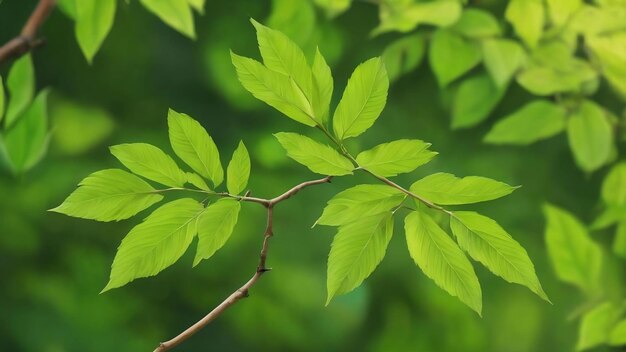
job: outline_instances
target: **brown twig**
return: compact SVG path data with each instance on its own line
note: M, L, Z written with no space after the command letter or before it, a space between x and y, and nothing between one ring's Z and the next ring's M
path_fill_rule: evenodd
M249 291L257 282L262 275L272 269L267 267L266 263L269 244L269 240L273 235L273 210L275 205L290 198L304 188L314 185L331 182L332 176L328 176L321 179L301 183L282 194L272 199L265 199L246 196L235 196L239 200L262 204L267 210L267 220L258 265L254 274L246 283L234 292L209 313L200 320L175 337L168 341L161 343L153 352L162 352L167 351L183 342L199 331L223 313L227 309L243 298L248 297Z
M56 0L40 0L36 7L24 26L19 36L12 39L0 47L0 65L12 59L18 58L35 48L38 47L44 43L43 39L36 37L38 30L49 15L56 4Z

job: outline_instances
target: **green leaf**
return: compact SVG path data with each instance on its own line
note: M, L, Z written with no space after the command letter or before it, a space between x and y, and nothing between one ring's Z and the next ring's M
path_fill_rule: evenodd
M112 154L125 166L132 172L138 175L170 187L183 187L187 179L185 173L178 167L173 159L159 148L149 144L141 143L133 143L131 144L124 144L113 146L110 149Z
M430 65L436 77L440 87L445 87L450 83L463 75L480 63L482 56L480 46L475 42L466 39L452 31L447 29L441 29L436 31L432 37L429 54L429 59Z
M380 25L372 32L372 36L392 31L407 32L411 31L421 24L425 24L443 27L451 25L459 19L462 9L460 2L456 1L439 0L423 2L405 1L386 0L380 2Z
M1 122L4 116L6 99L4 88L4 85L3 80L1 75L0 78L0 122Z
M190 38L195 39L196 34L195 33L192 9L187 0L170 0L166 1L160 0L140 0L144 7L161 19L165 23L174 29Z
M574 13L580 8L583 3L583 0L547 0L549 16L554 25L559 26L565 25Z
M502 31L498 22L494 16L490 13L482 10L469 8L464 11L459 19L450 29L463 35L469 38L475 38L480 39L502 35Z
M392 82L401 76L408 73L417 67L423 59L426 52L424 35L418 33L403 37L393 42L386 47L383 53L382 58L385 64L389 79Z
M626 319L624 319L619 322L611 329L608 340L608 344L615 346L619 346L626 345Z
M598 61L601 66L601 70L603 75L617 92L626 98L626 65L624 65L626 58L626 32L622 31L607 35L586 37L585 43ZM626 10L622 12L626 15Z
M569 144L574 156L577 165L585 171L591 172L601 167L607 162L611 155L611 151L614 145L613 138L613 129L609 121L603 108L591 101L585 100L577 110L570 115L567 124L567 131Z
M626 13L622 4L606 4L606 6L599 7L591 4L584 4L573 15L569 22L568 29L576 33L582 34L586 37L590 37L618 31L626 29Z
M622 220L618 225L612 247L614 253L622 258L626 259L626 221Z
M195 171L202 176L212 181L215 188L223 182L223 170L220 160L219 152L213 140L202 126L195 120L188 115L176 112L170 109L168 115L169 138L173 149L176 154L180 158Z
M586 313L582 318L579 328L579 334L576 349L580 351L599 346L608 342L611 329L617 322L623 310L618 308L612 302L604 302Z
M327 145L319 143L308 137L295 133L280 132L274 135L287 152L288 156L317 174L339 176L351 174L354 167L350 160L343 156L333 148Z
M197 11L201 14L204 14L205 0L187 0L190 5Z
M365 217L382 213L387 212L401 204L405 197L404 193L392 187L385 185L379 185L361 184L345 190L337 194L329 200L320 217L315 223L314 226L318 224L322 225L337 226L344 225L358 220Z
M352 0L314 0L314 3L325 11L327 18L333 18L341 14L350 8Z
M484 62L487 70L495 83L499 88L504 89L509 83L511 79L516 73L526 62L526 54L523 48L516 41L505 39L489 39L484 41L482 46Z
M411 212L405 219L405 230L407 243L410 255L423 272L439 286L451 295L457 297L480 315L482 310L482 293L478 279L471 264L465 255L452 239L444 232L430 216L419 212Z
M241 204L238 200L223 198L213 204L209 205L199 218L197 223L199 240L196 254L193 265L196 266L201 260L209 258L227 242L231 235L238 220Z
M251 168L249 155L247 149L241 140L240 142L236 150L235 150L227 168L227 188L230 194L238 194L245 190L248 183Z
M328 262L327 287L328 291L327 304L337 295L349 292L360 285L375 269L382 260L393 232L393 215L389 212L362 218L358 221L340 227L333 241L330 252Z
M362 152L355 158L360 167L372 172L377 175L387 177L410 172L414 170L418 167L429 162L438 153L428 150L431 144L418 140L411 140L403 139L381 144L369 150Z
M145 221L133 228L123 240L113 261L110 279L103 292L120 287L138 278L154 276L177 261L187 249L196 233L196 223L198 218L203 212L203 206L193 199L185 198L167 203L157 209L147 217Z
M320 120L323 125L329 120L329 109L333 91L333 80L331 70L317 47L312 67L313 81L313 111L318 120Z
M612 167L610 171L604 179L601 192L603 201L608 205L617 206L626 206L626 162L620 162Z
M25 55L14 62L8 74L7 81L7 87L9 98L7 105L5 119L5 127L8 128L16 122L21 115L29 106L35 94L35 77L33 63L30 55Z
M50 210L74 217L103 221L123 220L133 216L139 212L162 200L163 196L156 193L154 188L142 179L128 172L118 169L107 169L93 173L80 182L78 188L59 206Z
M76 11L76 24L75 29L76 37L80 47L88 62L92 63L94 57L112 28L115 16L117 0L92 0L90 1L75 1Z
M21 114L19 119L4 134L4 148L10 162L12 170L18 173L23 172L28 170L38 163L47 151L49 139L48 128L47 103L48 90L43 90L36 98Z
M448 205L468 204L492 200L505 196L513 192L517 187L512 187L507 184L483 177L471 176L460 178L448 173L435 173L419 180L412 184L410 188L411 192L420 195L437 204Z
M316 126L318 123L314 117L314 113L309 103L298 88L293 80L287 76L271 70L262 65L261 63L255 60L237 55L231 52L231 59L236 69L239 80L244 87L258 99L273 107L290 118L308 126Z
M542 1L538 0L513 0L509 2L506 10L505 17L513 26L516 33L530 48L534 48L537 44L542 35L544 24L544 6Z
M474 212L455 212L450 221L450 226L460 246L474 259L486 266L491 272L509 282L520 284L527 287L543 299L549 302L548 298L543 290L535 272L534 266L523 247L516 241L502 228L494 220Z
M211 191L210 187L208 186L202 177L195 173L191 172L187 172L185 173L186 177L186 183L190 184L198 188L199 189L207 191Z
M484 138L483 141L487 143L495 144L527 145L553 136L565 130L566 121L566 110L562 107L546 100L534 100L524 106L511 114L499 120Z
M342 97L335 111L333 119L333 126L335 134L339 139L343 140L350 137L355 137L360 135L372 126L382 111L386 103L389 81L385 67L380 58L373 58L361 64L355 69L350 78L345 89Z
M492 79L486 73L468 78L462 82L454 98L452 109L452 128L466 128L474 126L487 118L500 101L504 94L504 90L498 88Z
M599 281L602 268L602 251L598 244L592 241L584 226L573 216L569 213L552 205L544 205L544 213L547 219L547 223L545 236L548 253L557 276L560 280L577 286L589 294L596 292L599 287Z

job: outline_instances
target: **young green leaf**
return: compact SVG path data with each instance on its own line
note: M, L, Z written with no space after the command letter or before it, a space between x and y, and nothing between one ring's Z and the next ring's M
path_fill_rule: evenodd
M606 35L590 36L585 38L586 47L591 51L601 66L601 71L603 75L611 85L622 97L626 97L626 68L623 63L626 56L626 31L622 30ZM623 23L626 18L626 11L622 10L624 14L621 22Z
M296 86L293 80L287 76L271 70L264 66L259 62L255 60L237 55L231 52L231 60L236 69L239 80L245 89L254 95L253 96L271 106L292 119L308 126L316 126L318 123L314 116L314 112L312 107L308 103Z
M373 58L359 65L352 74L343 93L343 95L334 113L333 120L333 128L336 136L342 140L352 137L358 136L372 126L382 111L386 103L389 81L386 70L382 61L380 58Z
M158 0L140 0L144 7L157 16L165 23L179 32L195 40L195 33L192 9L188 1L189 0L170 0L166 1Z
M210 187L207 184L202 177L195 173L191 172L187 172L185 173L186 179L186 183L190 184L196 187L201 190L210 191L211 191Z
M574 13L580 8L583 3L583 0L547 0L548 10L550 19L556 26L560 26L565 25Z
M123 240L119 247L112 265L110 280L102 292L122 286L138 278L154 276L177 261L185 252L195 236L197 219L204 211L203 205L192 199L184 198L167 203L157 209L147 217L145 221L133 228Z
M202 126L195 120L188 115L176 112L170 109L168 115L169 138L173 149L176 154L180 158L195 171L202 176L212 181L215 188L223 182L223 169L220 160L219 152L213 140Z
M381 144L369 150L361 152L356 159L359 166L372 172L377 175L387 177L392 176L396 176L397 174L410 172L414 170L418 167L429 162L438 153L428 150L431 144L418 140L411 140L403 139Z
M385 64L389 79L392 83L401 76L408 73L417 67L423 59L426 52L426 43L424 37L421 33L417 33L403 37L393 42L386 47L382 55L382 59Z
M497 87L493 80L485 73L465 79L461 84L454 98L452 109L452 128L466 128L474 126L486 119L497 105L503 96L504 90Z
M534 49L542 35L544 24L544 6L542 1L538 0L513 0L508 3L505 15L506 18L513 26L517 35L524 41L527 46Z
M389 211L393 208L398 206L405 199L405 195L400 191L386 185L379 185L361 184L345 190L335 195L328 203L319 219L315 222L314 226L318 224L333 226L339 226L353 222L365 217L378 214Z
M481 53L480 46L476 43L468 40L448 29L438 29L432 37L429 53L429 63L436 77L440 87L444 87L464 74L477 65L481 60Z
M615 206L626 206L626 162L621 162L612 167L612 168L603 181L601 193L602 195L602 199L605 204Z
M323 9L326 14L327 18L333 18L339 15L349 9L352 2L352 0L314 0L315 4Z
M626 345L626 319L624 319L619 322L611 329L608 340L608 344L612 346L621 346Z
M7 155L13 171L18 173L26 171L31 168L39 162L47 150L49 140L48 127L47 102L48 90L43 90L36 98L21 114L19 119L4 134L4 148Z
M250 164L250 160L248 152L242 141L240 142L236 150L235 150L227 168L227 188L230 194L238 194L245 190L249 178L251 165Z
M602 267L602 251L598 244L592 241L583 225L574 216L563 210L551 205L544 205L544 212L547 222L545 237L550 260L558 278L563 281L577 286L590 295L597 291Z
M94 57L113 26L116 9L117 0L92 0L90 1L75 1L76 11L76 25L75 29L76 37L80 47L88 62L92 63Z
M460 246L474 259L486 266L491 272L509 282L520 284L527 287L543 299L550 302L543 289L535 272L534 266L524 248L493 220L487 217L474 212L455 212L450 221L450 226Z
M505 196L513 192L517 188L485 177L471 176L460 178L448 173L435 173L419 180L412 184L410 188L411 192L420 195L437 204L448 205L468 204L492 200Z
M197 223L199 240L196 255L193 264L195 267L201 260L209 258L227 242L231 235L237 222L241 204L239 200L223 198L213 204L209 205L199 218Z
M333 80L331 70L317 47L312 67L313 83L313 100L312 102L314 114L317 120L321 121L321 125L325 125L329 118L329 109L333 91Z
M467 8L462 14L458 21L449 28L456 32L457 32L468 38L474 38L481 39L489 37L500 36L502 31L498 22L492 14L486 11L477 9Z
M540 140L551 137L561 132L565 129L566 121L566 110L562 107L546 100L534 100L524 106L518 110L498 121L484 138L483 141L487 143L494 144L528 145Z
M170 187L183 187L187 180L185 173L180 169L172 158L157 147L146 143L134 143L130 144L123 144L110 147L111 153L125 166L132 172L138 175Z
M281 132L274 135L287 152L288 156L317 174L339 176L351 174L354 167L350 161L330 146L317 142L310 138L296 133L291 133Z
M393 216L388 212L362 218L358 221L340 227L333 241L330 252L328 262L327 287L328 291L327 304L337 295L349 292L360 285L375 269L382 260L393 232Z
M525 52L521 45L512 40L504 39L489 39L483 41L482 46L484 62L487 70L495 83L501 89L506 88L514 74L525 64L527 57Z
M456 1L438 0L421 2L407 1L387 1L381 2L380 9L380 25L372 32L372 36L387 32L393 31L408 32L412 30L420 24L426 24L441 27L449 26L456 22L460 17L462 9L461 3Z
M586 350L607 343L612 329L619 319L624 309L621 309L610 302L604 302L586 313L582 318L579 327L579 334L576 349L579 351Z
M451 295L457 297L480 315L482 310L482 295L480 285L473 268L466 256L457 245L439 226L430 216L419 212L411 212L405 219L405 230L407 243L410 255L423 272L439 286Z
M34 96L35 90L35 77L33 63L30 55L25 55L14 62L8 74L7 81L7 87L9 98L7 105L5 119L5 124L6 128L11 126L29 106Z
M567 131L569 144L574 156L575 160L579 167L588 172L594 171L606 163L611 155L611 151L613 147L613 129L608 119L604 110L596 104L587 100L582 103L578 110L569 117L567 125Z
M115 221L126 219L162 200L163 196L156 193L154 188L142 179L128 172L118 169L107 169L93 173L80 182L78 188L59 206L50 210L52 211L76 217L101 221Z

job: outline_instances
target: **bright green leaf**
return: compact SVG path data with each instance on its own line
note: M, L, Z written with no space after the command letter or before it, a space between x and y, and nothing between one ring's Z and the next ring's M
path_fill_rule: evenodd
M373 58L361 64L355 69L350 78L345 89L342 97L334 113L333 122L333 126L335 134L339 139L343 140L350 137L355 137L360 135L372 126L382 111L386 103L389 81L385 67L380 58Z
M329 118L329 109L333 91L333 80L331 70L317 47L312 67L313 81L313 102L312 102L314 114L322 124L326 124Z
M251 168L249 155L247 149L241 140L240 142L236 150L235 150L227 168L227 188L230 194L238 194L245 190L246 186L247 186Z
M626 100L626 32L622 31L607 35L587 37L585 43L589 49L593 52L595 58L597 58L601 66L603 75L618 93L620 93ZM626 14L626 5L623 9L624 14Z
M566 121L566 110L562 107L546 100L534 100L524 106L511 114L506 116L497 122L484 138L484 142L492 144L528 145L537 141L551 137L561 132L565 129Z
M418 33L403 37L393 42L385 48L382 58L385 64L389 79L392 82L400 77L416 68L422 61L426 52L424 35Z
M623 311L610 302L604 302L586 313L582 318L579 328L579 334L576 349L580 351L599 346L608 342L611 330L618 320L622 312Z
M502 89L506 87L515 74L524 64L526 60L526 54L523 48L516 41L505 39L489 39L484 41L482 46L484 62L487 70L498 87Z
M531 48L534 48L537 44L542 35L545 20L544 7L543 2L539 0L511 0L508 5L506 10L505 17L513 26L517 35Z
M167 203L157 209L147 217L145 221L133 228L123 240L119 247L113 263L109 282L102 292L122 286L138 278L154 276L177 261L185 252L195 236L197 219L203 212L203 206L193 199L185 198Z
M612 167L612 168L603 181L601 195L602 193L602 198L605 204L615 206L626 206L626 162L620 162Z
M338 176L351 174L354 167L350 161L330 146L317 142L310 138L296 133L291 133L281 132L274 135L287 152L288 156L317 174Z
M33 63L30 55L25 55L14 62L8 74L7 81L7 90L9 95L9 99L7 105L5 119L5 125L8 129L14 123L29 106L35 94L35 77Z
M513 192L517 188L485 177L471 176L460 178L448 173L436 173L421 179L412 184L410 188L411 192L421 196L437 204L448 205L468 204L492 200L505 196Z
M156 193L154 188L140 178L128 172L118 169L107 169L93 173L80 182L78 188L59 206L50 210L52 211L76 217L101 221L109 221L126 219L162 200L163 196Z
M432 36L429 53L429 63L436 77L440 87L445 87L450 83L463 75L480 63L482 56L480 46L478 43L468 40L448 29L440 29Z
M198 189L207 191L211 191L210 187L207 184L202 177L195 173L191 172L187 172L185 173L186 177L186 183L190 184L198 188Z
M205 0L187 0L190 5L197 11L201 14L204 14Z
M323 225L338 226L353 222L365 217L382 213L389 211L400 204L405 198L404 193L392 187L385 185L379 185L361 184L345 190L335 195L328 203L319 219L314 223Z
M583 4L573 15L569 22L568 29L576 33L581 33L587 37L614 32L626 29L626 11L623 5L612 4L600 7L589 4Z
M138 175L170 187L182 187L186 182L186 175L177 165L173 159L159 148L149 144L141 143L133 143L131 144L122 144L114 146L110 148L112 154L125 166L132 172Z
M567 22L576 11L580 8L583 3L583 0L547 0L548 13L552 22L557 26L561 26L567 23Z
M360 285L375 269L382 260L393 232L393 215L389 212L362 218L358 221L340 227L333 241L330 252L328 262L327 286L328 292L326 305L337 295L349 292Z
M527 287L543 299L549 301L548 297L543 290L535 272L534 266L524 248L516 241L501 227L494 220L474 212L455 212L450 221L450 226L459 244L471 257L484 265L493 273L509 282L520 284Z
M215 187L219 186L223 180L223 170L220 160L219 152L213 140L202 126L195 120L188 115L176 112L170 109L168 115L169 138L173 149L176 154L180 158L195 171L202 176L211 180Z
M326 16L330 18L336 17L346 11L351 6L352 0L314 0L315 4L320 7L326 12Z
M583 102L577 110L569 116L567 125L568 141L576 162L584 171L591 172L599 168L606 163L611 155L611 151L613 147L613 129L603 109L593 102L587 100Z
M602 251L598 244L592 241L584 226L573 216L567 212L551 205L544 205L544 213L547 219L546 234L546 243L549 256L557 276L562 281L576 285L589 294L595 293L598 288L602 264Z
M405 219L405 230L407 243L410 255L423 272L439 286L451 295L457 297L480 315L482 310L482 293L478 279L471 264L465 255L457 245L439 226L430 216L419 212L411 212Z
M91 63L95 55L100 48L106 37L110 31L113 25L116 9L117 0L92 0L90 1L76 1L76 25L75 30L77 39L80 47L88 62Z
M385 0L380 2L380 25L371 34L376 35L391 31L408 32L414 29L420 24L424 24L442 27L451 25L459 19L462 9L460 2L456 1L441 0L429 1L405 1Z
M239 213L241 206L241 202L237 200L224 198L217 201L216 203L209 205L199 218L197 223L199 240L196 254L193 265L196 266L201 260L209 258L227 242L231 235L237 222Z
M611 329L608 340L608 344L615 346L619 346L626 345L626 319L624 319L619 322Z
M504 90L497 87L493 80L486 73L468 78L462 82L454 98L452 109L452 128L466 128L474 126L487 118L500 101L504 94Z
M621 221L618 225L612 247L614 253L622 258L626 259L626 221Z
M169 0L165 1L161 0L140 0L144 7L157 16L165 23L179 32L195 40L195 33L192 9L187 0Z
M410 172L414 170L418 167L429 162L438 153L428 150L431 144L418 140L411 140L403 139L381 144L369 150L361 152L356 159L359 166L372 172L377 175L387 177Z
M483 38L499 36L502 31L498 22L492 14L486 11L482 10L469 8L464 11L459 19L459 21L449 28L469 38L477 38L481 39Z

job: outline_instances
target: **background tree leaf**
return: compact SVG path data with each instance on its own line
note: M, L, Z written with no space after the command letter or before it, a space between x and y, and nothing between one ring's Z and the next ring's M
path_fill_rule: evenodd
M396 176L397 174L410 172L422 165L427 163L439 153L428 150L431 144L418 140L413 140L403 139L381 144L369 150L363 151L357 156L356 160L359 165L377 175L387 177L392 176Z
M315 141L305 136L294 133L281 132L274 135L286 151L289 157L308 168L312 171L324 175L331 175L338 176L351 174L354 167L351 161L329 146Z
M76 25L75 29L76 37L80 47L88 62L92 63L95 55L99 49L113 26L116 10L117 0L94 0L90 1L75 1L76 11Z
M201 260L209 258L227 242L231 235L237 222L241 204L239 200L223 198L208 206L198 219L197 225L199 242L193 266L196 266Z
M578 340L576 348L579 351L586 350L607 343L612 329L617 322L623 310L616 306L610 302L604 302L586 313L582 318L580 323Z
M452 31L447 29L439 29L432 36L429 53L429 63L436 77L440 87L445 87L450 83L463 75L480 63L482 56L480 46L476 43L466 39Z
M7 77L7 90L9 95L9 99L7 104L5 118L5 127L9 128L17 121L20 116L30 105L35 93L35 75L32 60L30 55L25 55L13 63Z
M244 144L241 140L238 146L234 152L230 162L229 163L227 169L227 188L230 194L238 194L245 190L246 186L247 186L251 167L249 154Z
M451 26L450 29L461 34L466 37L479 39L498 36L501 35L502 31L496 18L491 13L479 9L469 8L464 10L458 21Z
M460 85L454 97L452 109L452 128L466 128L474 126L487 118L500 101L503 95L504 91L496 86L490 76L482 74L465 79Z
M525 64L527 58L524 50L520 44L512 40L506 39L487 39L482 42L483 59L487 70L493 80L500 89L504 89L518 70Z
M543 2L538 0L513 0L508 3L505 15L506 18L513 26L517 35L524 41L527 46L534 49L542 35L544 24L545 13Z
M446 205L468 204L486 201L496 199L507 195L511 193L517 188L488 178L476 176L471 176L460 178L448 173L435 173L419 180L412 184L410 188L411 192L415 193L437 204Z
M195 31L192 10L188 0L170 0L166 1L158 0L140 0L144 7L157 16L165 23L174 29L190 38L195 39Z
M382 59L385 64L389 79L392 82L399 78L403 75L415 69L422 61L426 52L426 42L423 35L417 32L416 34L408 35L394 41L386 47L382 55Z
M605 164L610 156L613 145L613 130L604 110L596 104L590 101L585 101L580 105L579 109L572 113L568 120L567 127L568 141L576 162L582 169L588 172L592 172Z

